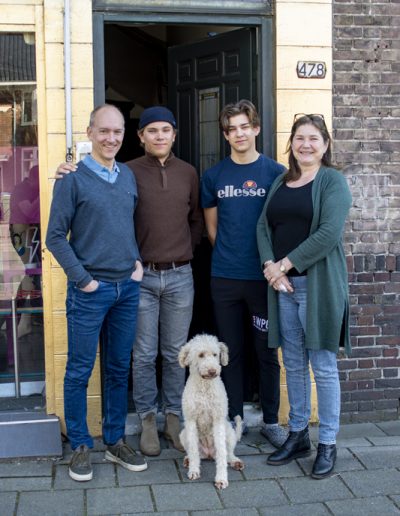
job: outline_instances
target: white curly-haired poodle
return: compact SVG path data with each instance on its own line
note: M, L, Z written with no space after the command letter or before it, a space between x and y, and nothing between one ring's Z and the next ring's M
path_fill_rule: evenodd
M240 416L235 417L235 431L228 420L228 403L226 391L220 376L221 370L221 365L228 365L228 347L213 336L205 334L196 336L181 348L179 355L179 364L183 367L189 366L189 376L184 389L182 401L182 408L184 420L184 428L180 434L180 440L187 454L184 460L184 465L189 468L188 478L192 480L200 478L200 458L213 458L216 462L215 486L219 489L223 489L228 486L227 463L235 470L240 470L244 469L244 463L234 455L234 448L242 433L242 420Z

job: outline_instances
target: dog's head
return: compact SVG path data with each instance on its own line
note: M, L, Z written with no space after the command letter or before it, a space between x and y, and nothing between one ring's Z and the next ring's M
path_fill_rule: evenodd
M221 365L224 366L228 364L228 349L226 345L218 340L215 336L204 334L200 334L193 338L181 348L178 359L181 367L189 366L191 373L197 373L204 379L212 379L220 375L221 371Z

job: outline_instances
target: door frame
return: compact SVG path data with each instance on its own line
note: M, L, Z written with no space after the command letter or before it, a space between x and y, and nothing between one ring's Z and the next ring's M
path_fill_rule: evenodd
M261 117L261 137L258 142L259 150L269 156L274 157L276 150L276 124L275 101L275 54L273 46L275 41L273 30L273 20L272 16L252 15L219 14L215 13L211 15L195 13L180 14L174 13L133 12L133 13L113 11L94 11L93 16L93 45L94 101L95 106L105 102L104 24L114 22L136 23L171 24L231 25L236 28L251 26L257 28L257 45L258 59L256 72L258 76L257 86L258 110ZM103 49L100 53L99 49Z

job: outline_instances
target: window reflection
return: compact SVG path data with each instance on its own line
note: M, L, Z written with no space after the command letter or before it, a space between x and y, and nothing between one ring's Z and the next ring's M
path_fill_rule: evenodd
M40 396L44 387L43 306L42 299L41 276L39 181L37 130L36 79L34 39L22 34L0 34L0 45L2 49L0 56L0 410L16 408L34 408L43 403Z

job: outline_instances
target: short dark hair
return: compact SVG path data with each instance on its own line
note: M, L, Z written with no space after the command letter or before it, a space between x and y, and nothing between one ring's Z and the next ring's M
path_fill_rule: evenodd
M89 123L89 127L93 127L97 113L101 110L105 108L109 108L109 107L113 108L119 112L124 122L124 116L121 110L116 106L112 104L106 103L100 105L95 107L90 114Z
M228 135L229 129L229 122L230 118L242 114L246 115L248 117L250 125L253 127L260 127L260 118L254 105L252 102L246 99L242 99L235 103L231 103L226 105L222 110L220 114L219 121L221 130Z
M294 156L292 149L292 143L297 130L300 126L309 124L315 127L320 133L325 144L328 144L327 149L324 154L321 161L323 166L332 167L332 140L324 120L323 116L310 114L306 114L295 120L292 126L291 133L287 145L286 151L289 155L288 161L289 166L284 178L286 182L297 180L301 175L301 171L296 159Z

